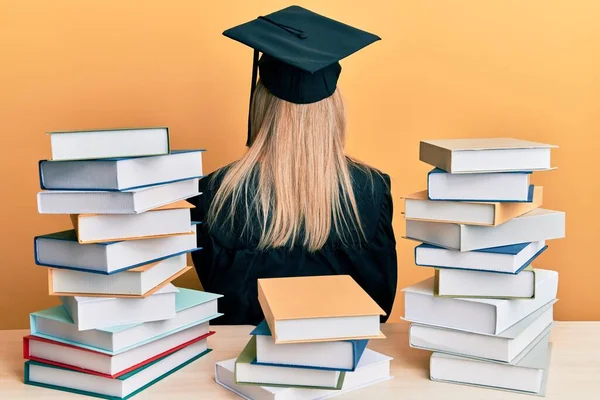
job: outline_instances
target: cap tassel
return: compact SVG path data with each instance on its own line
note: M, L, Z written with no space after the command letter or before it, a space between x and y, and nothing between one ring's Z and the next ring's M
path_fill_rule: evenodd
M246 146L250 147L251 141L252 128L251 124L252 102L253 96L256 88L258 71L259 51L255 49L253 57L252 76L250 96L249 105L248 122L248 126L247 139Z

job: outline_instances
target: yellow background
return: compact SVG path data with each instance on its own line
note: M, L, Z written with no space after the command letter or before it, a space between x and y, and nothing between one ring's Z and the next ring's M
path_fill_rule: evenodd
M597 200L600 194L597 164L600 124L600 4L597 0L379 1L297 1L300 5L380 35L384 39L342 62L344 70L339 83L348 108L349 128L348 153L391 174L396 205L395 225L398 241L399 289L431 275L431 270L413 266L412 243L401 239L404 233L400 196L424 188L428 166L418 161L418 140L437 138L509 136L560 145L552 154L557 171L534 174L534 182L544 186L544 207L567 211L567 239L555 241L535 265L560 271L559 300L555 316L561 320L600 320L600 268L596 259L600 242ZM164 125L171 127L173 149L206 148L205 171L211 171L243 155L252 52L249 48L221 36L223 29L292 4L285 1L163 1L63 1L0 0L0 132L2 143L0 173L1 203L0 328L26 328L30 312L58 304L58 299L47 296L47 269L33 265L33 236L70 228L67 216L37 215L36 193L39 189L37 161L50 155L49 138L43 133L56 130ZM198 287L196 273L189 273L177 283ZM400 290L391 321L402 316L403 304Z

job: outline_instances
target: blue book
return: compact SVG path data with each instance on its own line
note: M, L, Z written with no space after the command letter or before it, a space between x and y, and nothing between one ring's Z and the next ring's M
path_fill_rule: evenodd
M256 358L252 364L329 370L344 371L354 371L362 356L368 344L368 340L356 340L325 342L296 343L288 344L275 344L266 321L262 321L250 334L256 336Z
M177 182L203 176L202 163L202 153L206 150L174 150L170 154L144 157L114 158L87 160L54 161L44 160L39 161L39 171L40 185L42 189L59 190L102 191L123 191Z
M35 361L27 361L24 365L24 383L30 385L84 395L112 400L126 400L209 353L212 349L206 349L206 345L201 341L189 345L175 352L151 362L115 379L101 376L94 376L90 379L91 375L81 372Z
M548 247L543 240L536 242L524 243L498 247L463 252L456 250L452 250L424 243L415 247L415 263L417 266L441 268L448 268L469 270L511 274L517 274L530 265Z
M34 249L35 263L41 266L74 270L108 275L135 268L147 264L163 260L167 258L199 250L197 246L196 226L199 222L192 222L191 233L155 238L104 243L82 244L78 242L76 231L70 230L34 237Z
M87 349L109 355L116 355L187 329L195 329L198 337L209 332L209 321L223 315L217 311L217 301L223 295L183 288L179 288L179 292L176 295L176 317L166 320L122 325L83 331L79 331L77 327L63 306L54 307L30 314L30 330L32 335Z
M452 174L437 168L428 173L427 183L428 199L433 200L484 202L533 202L534 186L530 184L531 171L492 173Z

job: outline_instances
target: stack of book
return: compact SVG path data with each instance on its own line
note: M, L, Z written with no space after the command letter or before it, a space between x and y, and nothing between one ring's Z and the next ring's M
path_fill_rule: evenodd
M430 359L430 378L434 380L541 395L545 392L551 345L548 340L553 321L553 304L557 301L558 273L551 270L532 268L536 258L547 248L546 241L565 237L565 213L541 208L543 189L530 184L531 172L552 169L550 161L551 145L512 139L458 139L420 142L420 160L437 168L428 174L428 190L407 196L405 200L406 237L421 242L415 249L415 262L418 266L435 268L434 276L405 289L405 319L412 322L408 336L412 347L434 351Z
M349 275L334 276L258 279L259 301L266 319L252 331L250 340L237 359L226 360L216 364L215 379L221 385L247 399L318 399L332 396L389 379L391 358L367 348L368 340L384 338L380 330L380 317L384 312Z
M55 389L111 399L126 399L208 353L207 339L211 334L209 321L219 316L216 303L220 295L176 287L170 282L188 270L186 254L197 249L196 223L191 220L191 205L185 199L198 195L198 180L202 175L202 151L170 151L168 128L150 128L50 133L53 160L40 161L39 169L42 191L38 195L38 211L44 214L69 214L74 229L35 237L35 263L48 269L49 294L60 297L62 305L30 314L30 335L24 338L25 383Z

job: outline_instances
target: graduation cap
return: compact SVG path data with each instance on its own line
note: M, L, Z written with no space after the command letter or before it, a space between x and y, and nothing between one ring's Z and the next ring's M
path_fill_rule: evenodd
M255 90L258 70L263 84L275 96L286 101L298 104L314 103L330 96L335 92L337 81L341 72L340 60L377 41L380 37L323 16L298 6L292 6L226 30L223 34L254 49L254 55L250 101ZM248 137L246 145L250 145L250 114L248 124Z

